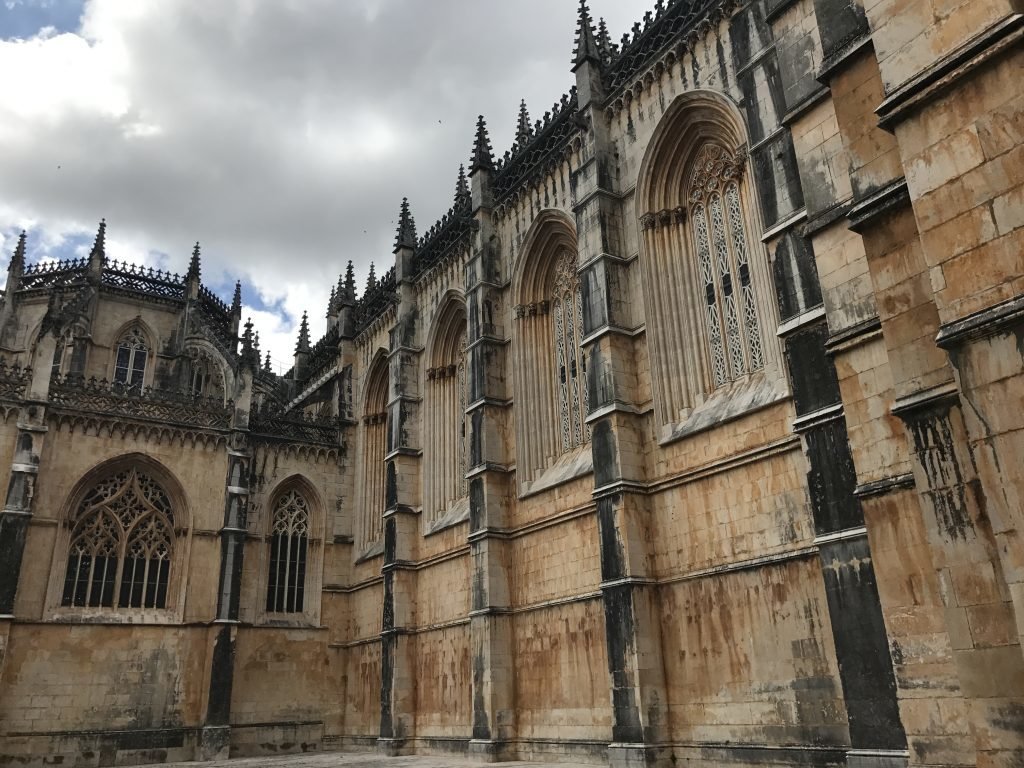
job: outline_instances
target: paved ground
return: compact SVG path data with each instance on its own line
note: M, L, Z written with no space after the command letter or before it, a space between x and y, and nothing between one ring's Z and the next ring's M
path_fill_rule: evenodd
M594 766L570 763L503 762L498 764L476 762L455 757L442 756L386 757L371 753L328 753L288 755L203 762L191 762L164 764L164 768L183 768L190 767L213 768L475 768L479 766L506 768L530 766L534 768L594 768Z

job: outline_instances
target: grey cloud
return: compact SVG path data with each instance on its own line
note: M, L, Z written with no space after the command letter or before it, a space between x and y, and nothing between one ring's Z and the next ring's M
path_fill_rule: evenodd
M128 65L118 81L129 96L129 112L117 117L58 105L47 118L0 131L0 197L22 220L40 220L42 227L90 228L105 215L112 229L186 263L190 244L198 238L204 243L204 272L236 274L267 290L287 292L286 309L296 315L295 297L324 295L309 313L319 319L329 286L350 257L363 274L371 261L389 261L396 212L402 196L408 196L422 230L449 207L459 162L468 160L476 114L486 115L497 153L510 145L519 99L525 97L535 119L573 84L570 63L576 14L573 0L497 2L399 0L388 2L186 0L150 4L147 11L110 25L108 7L97 1L86 8L82 34L103 40L116 32L127 49ZM594 15L605 14L616 38L648 3L592 0Z

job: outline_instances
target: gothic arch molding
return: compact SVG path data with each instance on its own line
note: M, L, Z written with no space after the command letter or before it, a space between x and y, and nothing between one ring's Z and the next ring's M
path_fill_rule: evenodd
M145 454L134 452L101 461L86 471L65 499L60 512L61 525L55 538L53 563L47 593L47 604L54 617L90 619L96 615L115 622L144 620L160 623L179 621L183 615L193 519L191 507L183 486L172 471L160 462ZM89 607L64 600L72 540L77 533L76 526L84 522L85 503L101 484L115 482L122 478L134 484L141 481L163 498L164 502L158 503L159 514L169 530L171 550L169 558L165 601L162 607L132 600L119 606L117 597L113 598L113 606L96 605ZM123 581L128 575L119 575L118 580ZM138 527L144 521L130 524Z
M675 98L654 132L639 171L635 202L640 234L640 261L655 405L662 427L711 425L715 399L761 404L776 396L782 376L780 365L781 351L773 332L778 323L767 253L758 236L762 228L755 188L746 171L746 126L735 104L723 95L702 89ZM750 397L735 396L745 387ZM766 392L752 393L760 385Z

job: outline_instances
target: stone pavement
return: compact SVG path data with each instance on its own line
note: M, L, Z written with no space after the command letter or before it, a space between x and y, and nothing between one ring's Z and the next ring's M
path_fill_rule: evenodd
M232 759L202 762L163 763L164 768L478 768L482 766L496 766L500 768L512 768L530 766L534 768L594 768L593 764L519 762L484 763L451 756L427 756L387 757L372 753L359 753L320 752L304 754Z

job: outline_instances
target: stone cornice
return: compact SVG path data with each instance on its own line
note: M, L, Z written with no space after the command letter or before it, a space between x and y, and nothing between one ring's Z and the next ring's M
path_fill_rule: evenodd
M1024 324L1024 293L1005 301L961 318L941 325L935 341L939 347L949 350L968 342L992 336L1011 326Z
M1002 19L890 92L876 111L879 126L888 131L939 97L977 69L1016 47L1024 37L1024 14L1016 13Z

